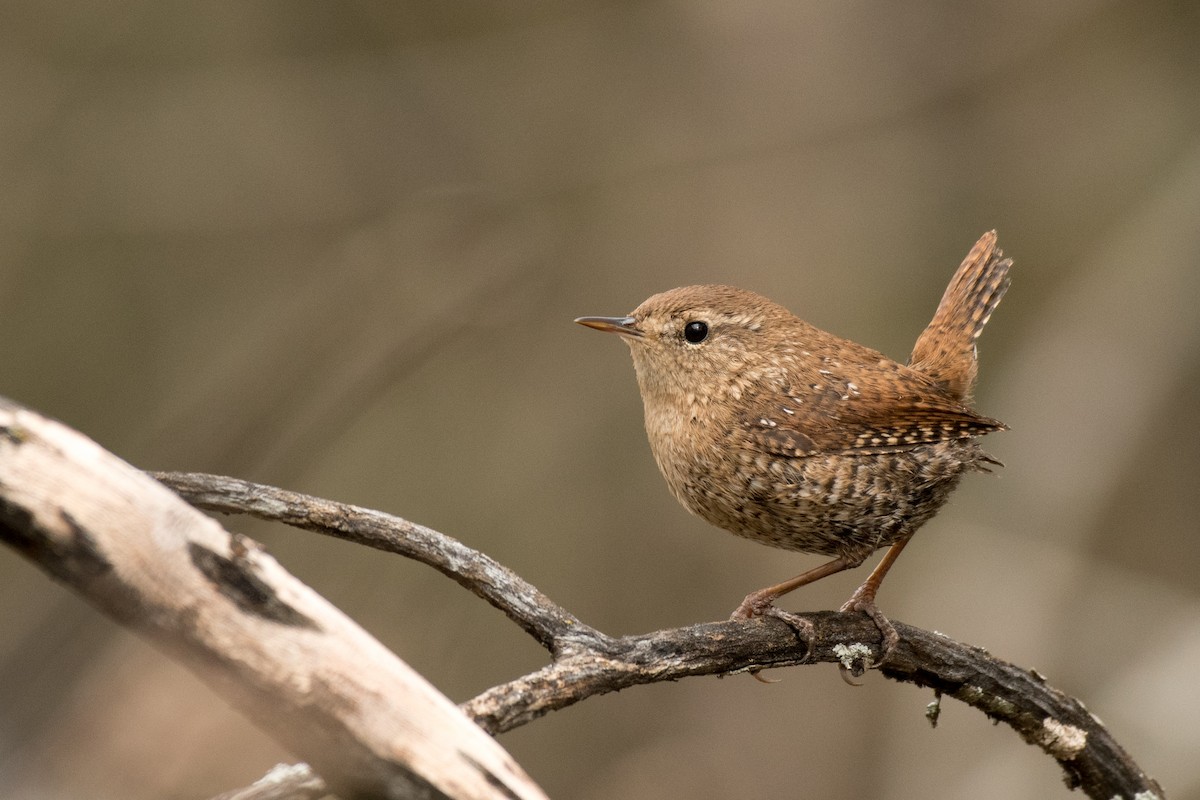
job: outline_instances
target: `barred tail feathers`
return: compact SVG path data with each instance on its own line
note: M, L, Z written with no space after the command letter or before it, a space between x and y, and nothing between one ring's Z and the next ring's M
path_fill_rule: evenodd
M961 264L951 280L932 320L917 340L909 365L941 384L959 400L968 400L977 376L976 340L1009 287L1010 279L1008 273L1012 263L996 245L997 236L994 230L981 237Z

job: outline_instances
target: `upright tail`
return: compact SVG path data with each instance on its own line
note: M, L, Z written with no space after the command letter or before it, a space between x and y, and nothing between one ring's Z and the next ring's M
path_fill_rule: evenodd
M971 395L978 369L975 342L1011 283L1007 274L1013 262L996 246L997 234L991 230L979 239L953 276L932 320L919 337L912 353L909 365L941 384L958 399L966 401Z

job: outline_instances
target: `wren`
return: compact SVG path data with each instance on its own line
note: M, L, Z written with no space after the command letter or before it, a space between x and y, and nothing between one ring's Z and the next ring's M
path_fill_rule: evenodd
M626 317L580 317L576 323L620 335L630 347L644 406L645 425L654 458L674 497L689 511L734 534L783 549L831 556L831 560L791 579L749 594L732 615L736 620L776 612L773 601L799 587L860 564L878 548L891 548L841 610L867 612L883 635L881 663L900 638L874 601L882 580L915 531L941 508L964 474L999 463L982 451L975 438L1007 427L974 411L969 404L977 373L976 340L1008 287L1011 259L1004 258L993 231L982 236L956 271L931 321L917 340L907 367L867 347L816 328L759 294L723 285L686 286L651 296Z

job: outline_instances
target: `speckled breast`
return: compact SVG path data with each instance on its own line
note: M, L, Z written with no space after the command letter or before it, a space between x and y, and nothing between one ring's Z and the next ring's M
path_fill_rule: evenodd
M910 534L935 514L951 494L964 472L980 469L985 456L974 440L965 439L933 443L888 453L820 454L797 458L779 457L734 447L725 450L721 457L684 459L659 465L675 497L689 510L709 522L732 533L773 546L796 551L861 558Z

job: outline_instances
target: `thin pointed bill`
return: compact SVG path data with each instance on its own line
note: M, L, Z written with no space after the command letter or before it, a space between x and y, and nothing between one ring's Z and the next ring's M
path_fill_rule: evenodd
M631 337L640 338L644 335L636 326L636 319L630 316L622 317L607 317L592 316L588 317L581 317L573 320L577 323L601 331L615 333Z

